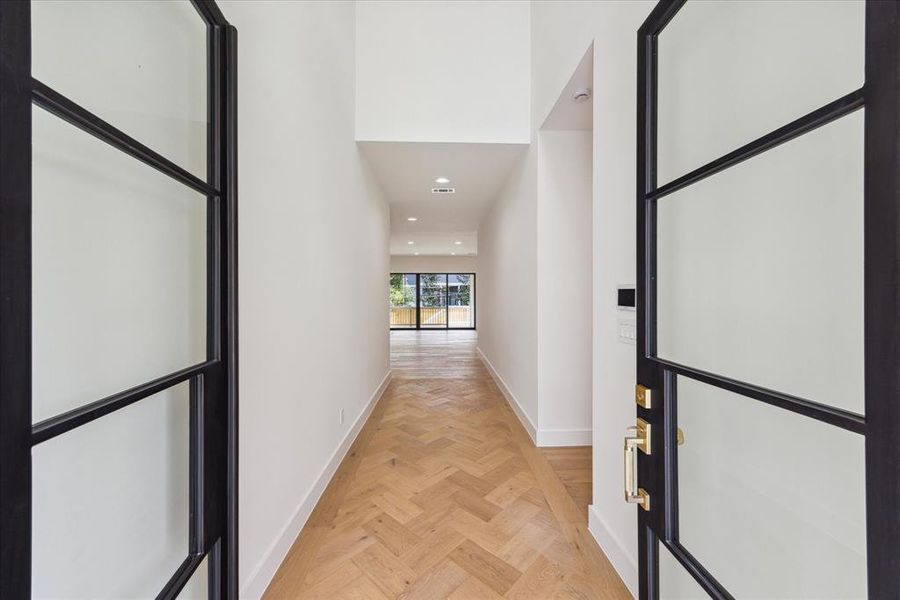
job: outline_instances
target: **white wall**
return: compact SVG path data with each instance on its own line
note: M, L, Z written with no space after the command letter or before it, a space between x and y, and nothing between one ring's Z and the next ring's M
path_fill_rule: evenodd
M529 91L530 5L521 1L418 1L360 1L357 10L357 83L356 136L362 140L468 142L527 142L529 138Z
M354 139L355 45L355 5L351 2L246 2L227 2L221 8L239 31L240 223L241 426L240 455L240 579L245 597L259 596L310 512L330 473L320 478L352 427L389 371L389 357L385 307L389 267L389 211L359 154ZM340 282L353 282L354 294L341 294ZM340 408L345 410L344 424L339 423Z
M538 365L538 445L587 445L591 443L591 377L592 357L590 321L592 290L591 218L592 208L592 136L590 131L540 131L538 136L537 259L538 283L537 291Z
M534 1L532 8L532 51L533 104L536 118L543 120L589 45L594 42L593 224L594 270L593 293L593 460L593 504L591 508L591 530L628 586L636 593L637 571L635 508L622 502L621 445L625 427L634 421L633 387L635 362L634 347L617 342L616 285L635 281L634 220L636 30L655 3L642 1L604 2Z
M531 436L535 439L538 421L537 290L537 149L531 145L515 168L501 195L483 221L478 233L479 257L479 284L478 348L511 404Z
M591 443L592 352L591 341L592 256L591 243L592 137L590 131L538 131L548 114L533 112L530 117L533 142L503 188L502 193L479 229L479 265L481 272L479 347L495 378L537 445L543 446L586 445ZM562 80L555 81L548 109L553 106L590 44L586 43L576 61L562 68ZM532 60L536 60L539 49L533 46Z
M451 273L477 273L478 260L476 256L415 256L394 255L390 256L390 268L393 273L420 273L435 272L440 273L444 272Z

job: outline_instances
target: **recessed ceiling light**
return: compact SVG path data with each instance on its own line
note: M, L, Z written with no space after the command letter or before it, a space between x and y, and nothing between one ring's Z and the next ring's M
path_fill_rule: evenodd
M435 179L435 183L442 184L449 184L450 182L451 181L447 178L442 176Z
M413 222L417 221L417 217L409 217L408 216L407 221Z
M409 245L413 245L414 243L414 241L408 241L407 244Z
M454 244L456 245L460 245L463 243L460 241L455 241Z
M455 256L456 254L455 252L451 252L451 256Z
M418 252L414 252L414 255L417 256L421 253Z

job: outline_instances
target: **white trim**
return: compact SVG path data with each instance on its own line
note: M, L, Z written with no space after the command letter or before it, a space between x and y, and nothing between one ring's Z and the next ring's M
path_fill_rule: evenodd
M252 571L238 596L243 599L260 599L265 591L309 517L340 464L390 382L392 374L389 370L369 400L367 404L332 455L329 461L324 467L306 495L300 503L289 520Z
M538 429L536 437L536 446L541 447L585 446L592 446L592 429Z
M498 387L530 437L532 441L536 444L536 427L513 394L503 379L483 352L480 347L476 347L476 352L495 382Z
M608 527L596 509L595 505L590 505L588 513L589 519L589 530L606 556L619 575L634 598L638 598L638 570L637 565L619 540Z

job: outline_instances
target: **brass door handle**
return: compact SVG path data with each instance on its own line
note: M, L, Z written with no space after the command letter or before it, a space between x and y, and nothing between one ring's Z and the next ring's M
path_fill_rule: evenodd
M650 510L650 496L644 489L639 487L637 482L638 456L636 450L639 449L649 455L651 451L650 424L639 418L636 426L627 428L627 434L624 441L625 502L639 504L643 510Z

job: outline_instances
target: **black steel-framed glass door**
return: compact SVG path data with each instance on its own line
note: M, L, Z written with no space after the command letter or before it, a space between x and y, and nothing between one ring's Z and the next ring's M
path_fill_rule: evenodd
M188 583L210 598L237 598L237 244L236 33L213 0L170 3L113 3L91 6L81 3L34 3L18 0L0 3L0 567L1 597L178 597ZM104 58L102 67L80 59L91 56ZM202 582L197 580L201 564L207 570Z
M661 0L638 31L637 144L637 421L625 437L625 499L637 505L640 598L897 598L900 592L897 568L900 545L900 328L900 296L896 274L900 261L900 2L860 2L743 3ZM711 106L710 98L729 99L729 106Z

